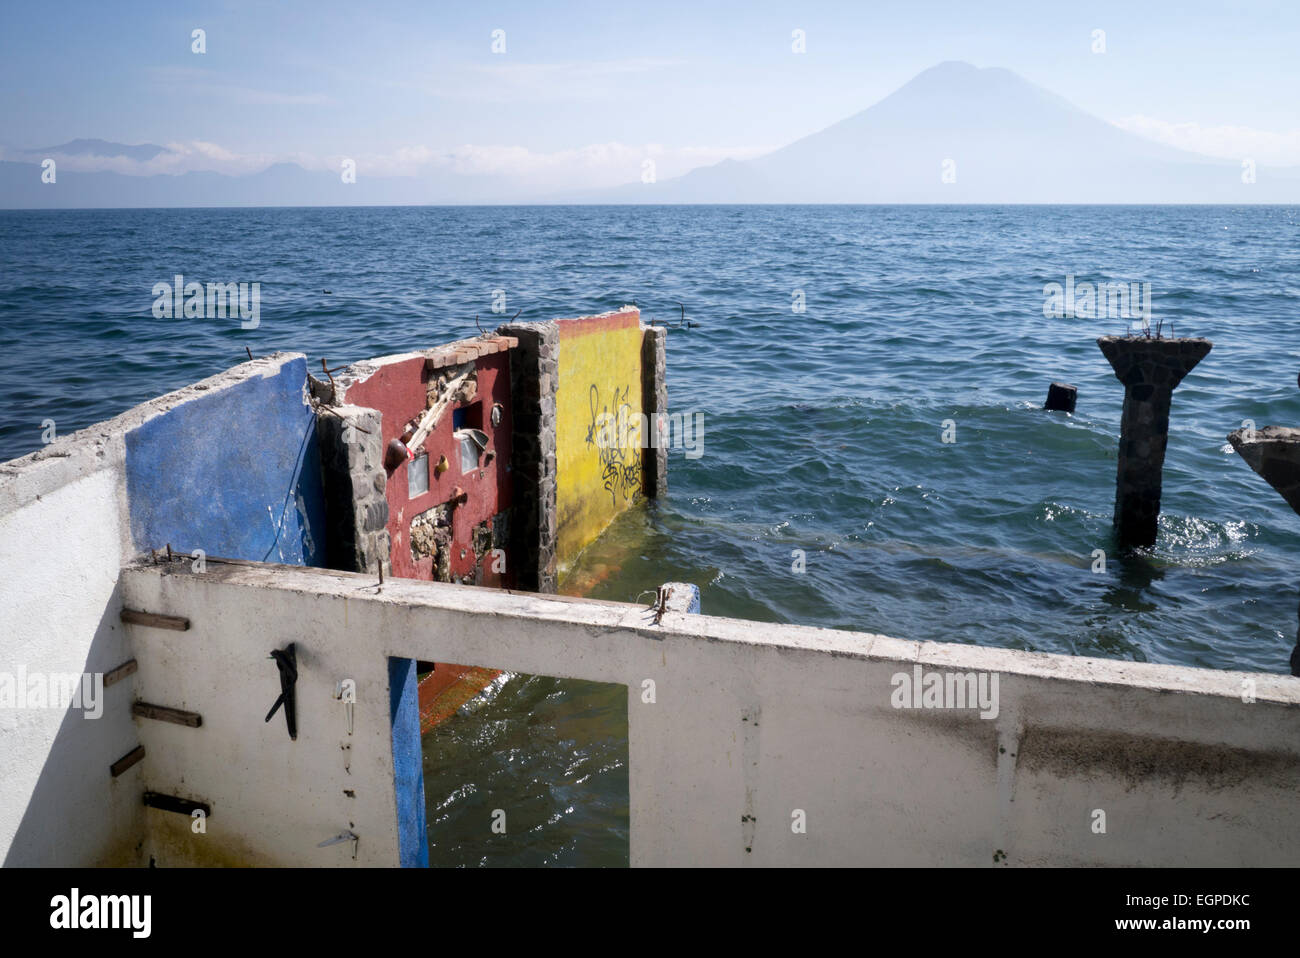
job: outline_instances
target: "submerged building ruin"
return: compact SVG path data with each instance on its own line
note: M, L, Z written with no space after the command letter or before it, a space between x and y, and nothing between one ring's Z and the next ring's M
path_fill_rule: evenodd
M666 410L665 328L642 325L636 307L605 314L540 323L507 324L495 332L422 351L379 357L332 372L327 367L307 381L316 406L326 519L327 567L403 578L550 593L575 557L622 511L642 497L654 497L666 489L666 452L651 435L630 437L636 442L611 443L607 421L632 416L657 421ZM451 663L421 663L420 706L424 731L495 677L496 671Z
M419 737L423 718L447 712L421 699L420 673L446 677L436 695L465 695L499 669L616 684L628 691L629 860L635 865L1043 864L1166 865L1293 864L1300 859L1300 831L1290 810L1300 778L1300 685L1291 677L1060 656L702 616L690 586L667 585L653 606L559 596L557 584L584 547L636 500L665 493L667 451L652 428L631 445L600 442L602 420L666 412L665 333L628 308L595 317L508 325L477 338L332 369L293 353L255 359L0 466L0 857L5 865L420 865L428 863ZM3 701L6 675L34 688L72 688L63 677L97 676L80 700ZM900 675L949 687L996 689L996 703L896 695Z

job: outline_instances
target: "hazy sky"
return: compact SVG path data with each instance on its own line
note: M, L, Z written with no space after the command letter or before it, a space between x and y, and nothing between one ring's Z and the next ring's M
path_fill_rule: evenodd
M1178 146L1233 158L1300 165L1300 2L1057 3L1053 2L729 3L708 2L598 3L110 3L6 2L0 16L0 137L8 148L42 148L80 137L170 146L180 154L132 171L255 170L279 159L333 169L345 155L369 174L415 173L438 163L461 172L502 173L557 187L636 180L644 156L657 156L662 177L729 156L746 158L806 135L867 107L934 63L954 59L1011 69L1103 118ZM192 53L191 32L206 31L206 53ZM806 34L806 53L792 53L792 30ZM493 30L505 31L505 53L492 53ZM1105 30L1105 53L1093 53L1093 30Z

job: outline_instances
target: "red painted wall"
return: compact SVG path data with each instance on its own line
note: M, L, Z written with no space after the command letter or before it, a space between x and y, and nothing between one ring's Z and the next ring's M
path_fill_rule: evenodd
M472 544L473 527L511 507L511 430L508 349L474 359L478 388L471 402L448 409L421 448L429 455L429 491L411 500L409 494L406 462L387 474L386 497L389 507L388 529L391 546L391 572L394 576L433 580L435 563L431 556L413 560L410 544L411 519L449 500L457 486L469 497L451 511L452 545L449 568L454 581L475 574L476 563L482 558L482 585L510 588L513 560L507 543L500 546L507 551L505 575L492 572L491 556L476 557ZM385 365L369 378L352 385L345 394L345 403L381 411L384 450L393 438L400 438L410 421L426 410L427 383L441 371L426 371L423 356ZM478 406L482 417L466 423L488 434L488 445L479 458L480 468L468 474L461 473L460 445L453 437L454 408L471 408ZM503 407L499 426L492 427L490 417L494 403ZM444 454L450 467L439 476L433 468ZM488 453L495 454L488 463Z

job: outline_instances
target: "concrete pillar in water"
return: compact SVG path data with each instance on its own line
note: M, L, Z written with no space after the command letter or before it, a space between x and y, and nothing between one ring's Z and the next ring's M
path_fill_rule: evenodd
M1238 429L1229 434L1228 440L1250 467L1280 493L1293 509L1300 514L1300 429L1272 426L1266 426L1259 429Z
M1107 337L1097 339L1099 347L1125 388L1118 459L1114 525L1121 546L1151 546L1155 544L1162 486L1162 472L1167 442L1172 392L1186 375L1213 347L1209 340L1198 338Z
M1053 382L1049 386L1048 396L1044 408L1051 411L1063 411L1069 413L1075 413L1077 398L1077 388L1072 385Z
M1300 514L1300 429L1272 426L1266 426L1260 429L1238 429L1229 434L1228 440L1250 467L1280 493L1293 509ZM1297 631L1297 645L1290 658L1291 674L1300 677L1300 631Z

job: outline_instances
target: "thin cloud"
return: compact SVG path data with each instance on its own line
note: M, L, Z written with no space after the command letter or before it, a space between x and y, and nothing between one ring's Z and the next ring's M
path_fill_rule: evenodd
M610 186L639 181L645 159L654 160L658 178L669 178L728 158L744 160L772 151L772 146L669 146L657 143L637 144L610 142L554 151L536 151L520 145L486 145L466 144L452 149L437 150L422 146L405 148L394 153L357 158L359 172L363 168L378 176L417 176L434 172L463 176L502 178L531 189L574 189Z
M294 163L308 170L338 172L344 159L354 160L359 176L420 178L435 175L498 179L521 189L552 190L599 188L638 181L646 159L654 160L657 178L670 178L725 159L746 160L772 151L774 146L732 146L601 143L554 151L538 151L522 145L466 145L441 149L422 144L403 146L392 151L343 155L284 152L238 153L210 141L169 141L164 152L144 162L121 155L55 155L60 169L81 172L110 171L132 176L171 175L203 171L239 176L257 173L276 163ZM11 153L12 158L32 162L40 158L31 153Z
M1243 126L1204 126L1195 122L1172 122L1138 114L1112 121L1122 129L1166 145L1213 157L1234 160L1251 159L1260 164L1276 166L1300 166L1300 130L1278 132L1261 130Z

